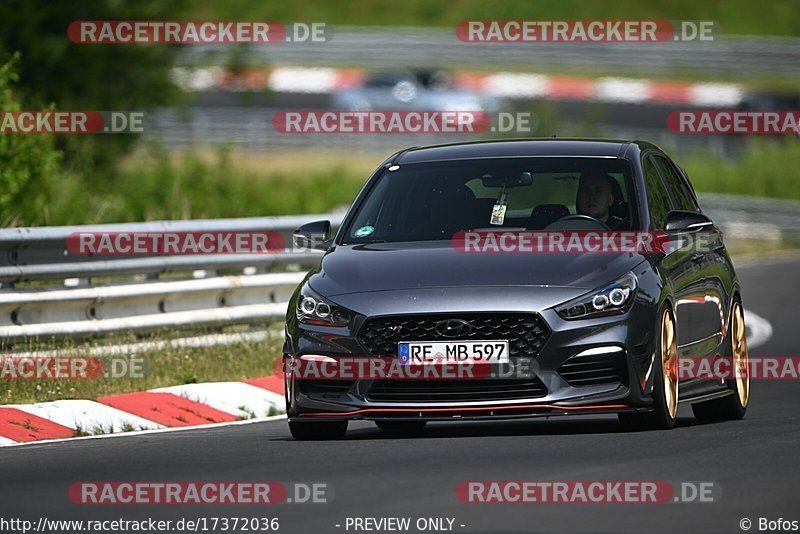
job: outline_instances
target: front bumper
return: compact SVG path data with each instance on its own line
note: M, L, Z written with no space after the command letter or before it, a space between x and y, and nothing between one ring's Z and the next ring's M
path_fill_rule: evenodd
M290 420L388 420L421 420L497 419L648 411L652 403L652 356L655 350L654 329L656 316L651 305L638 303L623 315L576 321L564 321L551 308L538 314L550 330L547 338L536 355L518 354L509 364L525 370L514 375L514 380L525 382L524 387L497 379L484 378L485 386L444 380L389 384L384 380L310 380L286 378L287 413ZM306 357L369 357L360 340L346 329L295 324L287 327L287 359L293 361ZM363 321L352 330L357 332Z

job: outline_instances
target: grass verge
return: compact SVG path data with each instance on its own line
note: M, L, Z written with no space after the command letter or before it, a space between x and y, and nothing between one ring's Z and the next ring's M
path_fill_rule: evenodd
M388 154L357 154L342 152L291 152L276 154L238 152L225 148L174 153L148 147L128 158L113 176L89 177L72 174L55 175L42 185L45 201L40 209L20 214L8 214L2 223L14 225L62 225L170 219L191 219L325 213L337 207L349 205L372 172ZM800 141L788 136L781 139L748 138L741 156L731 161L709 151L689 153L678 158L691 177L696 190L723 193L795 199L800 199L800 178L794 170L800 168ZM556 120L540 110L543 125ZM574 135L592 135L590 130L575 130Z
M282 332L271 328L265 340L238 343L234 345L193 348L168 346L114 357L116 368L122 370L126 365L141 368L145 371L121 378L102 378L50 380L6 379L0 381L0 404L22 404L67 399L94 399L108 395L142 391L163 387L186 384L219 381L234 381L271 375L282 348L283 340ZM60 355L81 357L88 355L91 348L94 352L100 348L101 355L93 356L108 361L112 353L102 355L102 345L92 341L76 344L65 342L50 342L16 348L23 350L41 350L54 351ZM143 339L117 338L105 342L122 343L132 343ZM145 341L155 341L167 339L162 335L153 335Z
M90 176L67 172L49 177L47 182L40 185L41 207L22 213L4 213L3 225L27 226L87 224L152 220L218 218L323 213L337 206L348 205L373 171L389 154L355 157L347 153L305 152L281 154L267 154L236 152L224 147L206 150L201 148L181 153L171 153L151 145L126 158L112 175Z
M741 157L735 160L726 160L712 153L696 153L680 158L680 162L688 172L697 191L703 191L791 199L800 199L800 176L797 171L800 167L800 140L788 137L778 141L763 139L757 139L748 142Z

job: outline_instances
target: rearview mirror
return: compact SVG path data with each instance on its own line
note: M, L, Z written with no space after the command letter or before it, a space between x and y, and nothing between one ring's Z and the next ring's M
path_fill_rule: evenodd
M698 231L704 229L708 229L713 226L713 222L705 215L701 213L691 211L675 210L668 213L665 224L665 232L689 232Z
M296 229L293 235L293 243L296 248L327 251L332 242L331 235L331 225L329 221L326 220L322 221L316 221L305 224Z
M496 177L490 174L483 175L481 178L482 185L485 187L504 187L508 188L528 186L532 184L532 176L530 172L523 172L517 175L508 177L505 176L501 177Z

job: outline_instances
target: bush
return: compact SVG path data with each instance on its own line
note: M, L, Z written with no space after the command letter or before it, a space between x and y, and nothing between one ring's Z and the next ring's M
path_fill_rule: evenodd
M262 166L250 167L241 163L222 146L211 156L192 151L179 154L169 153L154 145L133 154L121 165L114 180L90 185L83 174L67 173L60 184L59 194L52 197L49 224L84 224L151 220L215 218L325 213L337 206L350 204L380 158L368 159L366 163L353 164L332 161L329 165L315 165L292 160L289 165L266 164Z
M55 147L54 137L50 135L6 133L0 135L0 226L17 226L40 223L47 220L47 202L49 185L57 181L60 170L61 154ZM16 111L21 109L21 103L12 86L17 79L16 67L19 57L17 53L7 62L0 66L0 111Z

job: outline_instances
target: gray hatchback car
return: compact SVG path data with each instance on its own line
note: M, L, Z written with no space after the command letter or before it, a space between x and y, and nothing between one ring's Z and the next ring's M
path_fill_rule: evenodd
M543 139L477 142L407 149L388 158L367 181L334 236L329 221L312 222L296 230L295 243L326 251L291 298L285 323L286 405L290 430L298 440L343 437L350 419L371 420L387 432L418 433L430 421L615 413L623 424L639 428L672 428L679 403L689 403L700 419L737 419L743 417L750 397L747 373L723 380L681 375L682 364L703 358L724 359L737 368L746 368L748 356L739 283L718 229L700 208L687 174L656 146L645 141ZM613 236L658 234L668 246L627 249L508 249L485 238L490 235ZM387 361L389 373L308 374L309 364ZM473 372L446 376L410 372L435 366Z

